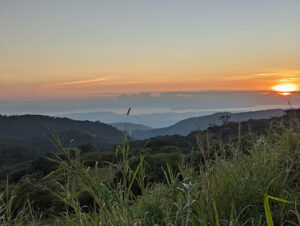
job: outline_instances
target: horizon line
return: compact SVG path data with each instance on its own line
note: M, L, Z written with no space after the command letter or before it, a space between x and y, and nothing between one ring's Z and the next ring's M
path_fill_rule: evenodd
M30 98L4 98L2 100L0 96L0 102L12 102L24 101L28 102L47 101L73 101L88 100L92 100L100 98L115 98L120 97L125 95L129 95L152 94L186 94L207 93L260 93L267 93L278 94L283 93L283 92L272 90L194 90L190 91L158 91L136 92L123 92L119 93L115 92L108 92L100 94L95 96L85 97L81 97L79 96L75 98L61 98L61 99L49 97L42 97L39 99L28 97ZM287 93L295 94L300 93L300 89L296 91L290 91ZM152 96L155 97L160 97L158 96Z

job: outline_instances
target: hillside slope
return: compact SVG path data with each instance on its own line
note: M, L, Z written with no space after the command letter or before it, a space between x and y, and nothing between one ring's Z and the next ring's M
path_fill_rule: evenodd
M153 137L143 140L136 140L131 142L131 147L136 148L144 147L145 148L158 149L164 146L180 147L190 151L194 149L195 151L198 147L198 143L197 138L200 135L206 137L209 133L209 137L218 140L225 142L236 140L239 135L246 136L250 133L258 135L258 136L267 134L267 132L271 125L276 126L284 125L288 128L291 124L295 124L296 119L300 124L300 109L297 110L287 111L285 115L277 117L273 117L269 119L250 119L246 121L238 122L229 122L220 126L216 125L210 127L205 130L201 131L194 131L186 135L165 135Z
M210 115L198 117L195 117L183 120L169 127L168 127L146 131L137 130L132 132L132 137L139 140L147 139L153 137L167 135L180 135L185 136L193 131L198 130L204 130L212 126L218 126L223 125L225 121L232 122L239 122L246 121L250 119L268 119L274 117L278 117L283 116L285 111L282 109L270 109L272 110L255 111L251 112L233 113L227 112L217 113Z
M47 116L33 115L23 115L21 116L0 116L0 137L2 140L7 139L14 139L16 143L25 143L40 148L43 152L47 151L54 150L54 146L51 140L51 135L56 135L60 137L66 145L76 146L88 143L94 145L98 148L110 148L115 145L120 143L122 134L122 132L109 125L98 122L81 121L77 121L65 118L56 118Z
M151 127L140 124L132 123L121 122L119 123L112 123L111 125L121 131L128 130L126 131L133 132L137 130L144 131L146 131L154 129L152 128Z

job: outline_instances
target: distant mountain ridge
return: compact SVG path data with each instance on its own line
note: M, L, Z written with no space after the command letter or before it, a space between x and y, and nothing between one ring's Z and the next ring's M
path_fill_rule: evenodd
M285 110L281 109L273 109L269 110L255 111L250 112L234 113L227 112L215 113L211 115L189 118L181 121L171 126L163 128L149 130L147 131L137 130L132 132L131 136L135 139L140 140L147 139L152 137L168 135L178 135L185 136L193 131L198 130L204 130L212 126L219 126L227 122L239 122L246 121L250 119L268 119L274 117L279 117L285 115Z
M55 118L46 116L28 115L23 116L0 116L0 179L6 179L7 175L15 169L20 169L32 161L42 157L48 156L47 152L55 150L54 144L50 139L49 126L52 132L62 138L64 146L78 147L84 152L87 150L101 151L105 149L112 151L111 155L114 155L115 145L120 143L122 132L110 126L98 122L80 121L76 121L64 118ZM274 110L253 112L235 113L218 113L202 117L191 118L178 123L186 126L186 122L192 122L197 119L207 120L206 124L210 127L202 130L202 132L195 131L191 132L186 135L163 135L141 140L131 140L130 146L133 150L143 148L148 151L153 152L167 149L171 151L181 149L186 152L193 150L198 145L196 137L200 134L205 135L206 131L215 139L220 139L224 141L235 139L239 134L246 135L251 129L251 133L259 135L265 134L272 121L279 125L283 120L287 124L289 120L293 119L295 113L300 120L300 110L290 112L289 114L279 108ZM106 141L103 137L105 132L111 137ZM214 124L216 119L221 126ZM247 120L250 116L254 119ZM174 127L179 126L175 123ZM273 116L277 114L282 116ZM114 143L108 143L113 140ZM236 123L241 120L241 123Z
M186 136L197 129L204 130L208 128L223 125L225 121L232 122L246 121L250 119L268 119L272 117L278 117L284 115L285 110L277 109L272 110L238 113L217 113L210 115L199 117L195 117L183 120L169 127L158 129L152 129L146 126L128 123L117 123L113 125L119 128L119 130L110 125L98 122L82 121L77 121L66 118L60 118L37 115L5 116L0 115L0 157L3 162L12 162L25 161L43 156L49 152L54 152L58 150L51 139L51 135L56 135L60 137L64 146L78 147L88 144L93 146L99 150L104 149L113 150L121 141L122 135L121 131L126 126L130 132L133 139L139 140L146 139L153 137L164 136L175 136L174 142L182 136ZM185 141L181 144L189 145Z
M229 141L237 141L239 136L247 136L251 134L255 136L266 135L270 127L285 126L287 129L291 124L295 124L295 119L300 123L300 109L291 109L285 111L284 115L280 116L275 116L268 119L250 119L246 121L238 122L229 122L220 126L215 125L201 131L194 131L186 135L165 135L153 137L143 140L136 140L131 143L131 147L136 148L142 147L147 148L151 148L147 150L149 151L156 150L162 147L178 147L186 150L187 151L195 150L199 147L199 143L197 139L202 136L206 137L208 133L212 139L219 140L225 143Z
M193 117L199 116L200 113L196 112L187 112L183 113L169 112L162 113L134 114L130 114L127 118L125 114L121 114L112 112L89 112L87 113L79 113L61 114L56 116L61 117L65 117L70 118L76 120L100 121L107 124L118 123L124 123L126 120L128 123L139 124L144 125L153 128L157 128L166 127L174 124L182 120ZM210 112L206 114L213 113ZM207 113L203 113L203 115Z
M113 123L109 124L111 125L121 131L122 131L126 130L130 132L133 132L137 130L142 131L146 131L154 129L148 126L144 126L146 125L131 123L121 122L119 123Z
M73 143L71 144L74 146L90 143L98 148L110 148L114 145L119 144L121 140L122 132L111 126L100 122L80 121L76 121L71 119L51 117L47 116L35 115L5 116L0 115L0 139L8 138L32 144L35 146L43 147L47 149L51 147L50 136L53 135L58 135L67 144Z

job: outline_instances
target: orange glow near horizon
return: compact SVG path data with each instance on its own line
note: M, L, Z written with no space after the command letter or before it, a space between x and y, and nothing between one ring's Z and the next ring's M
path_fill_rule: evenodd
M272 87L273 90L278 92L280 95L287 96L291 95L292 93L298 90L298 86L295 84L280 84Z
M39 77L34 82L31 77L26 80L22 79L11 81L9 78L0 80L0 99L7 100L53 100L76 99L86 99L105 96L117 96L126 93L138 93L147 92L152 93L175 92L221 91L252 91L263 92L268 95L271 90L282 96L288 96L299 90L300 86L300 71L269 72L238 75L203 75L205 74L180 76L179 74L170 75L168 74L150 73L146 76L138 76L138 74L129 75L128 72L120 73L95 73L99 76L93 76L81 75L81 71L79 73L67 74L59 78L47 76Z
M272 1L166 1L153 0L149 1L134 0L130 1L71 1L57 1L25 1L0 1L0 103L4 101L43 100L63 100L92 99L104 96L114 96L135 93L149 93L184 92L235 91L268 92L280 101L284 100L280 94L289 95L298 90L300 104L300 29L296 29L300 19L300 1L276 1L272 4L267 3Z

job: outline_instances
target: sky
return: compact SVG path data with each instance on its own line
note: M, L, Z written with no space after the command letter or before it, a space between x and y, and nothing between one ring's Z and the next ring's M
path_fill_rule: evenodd
M85 99L131 93L148 92L152 93L169 92L183 92L217 90L268 90L281 83L298 83L300 72L300 0L214 0L208 1L194 0L126 0L89 1L75 0L0 0L0 100L40 100Z

